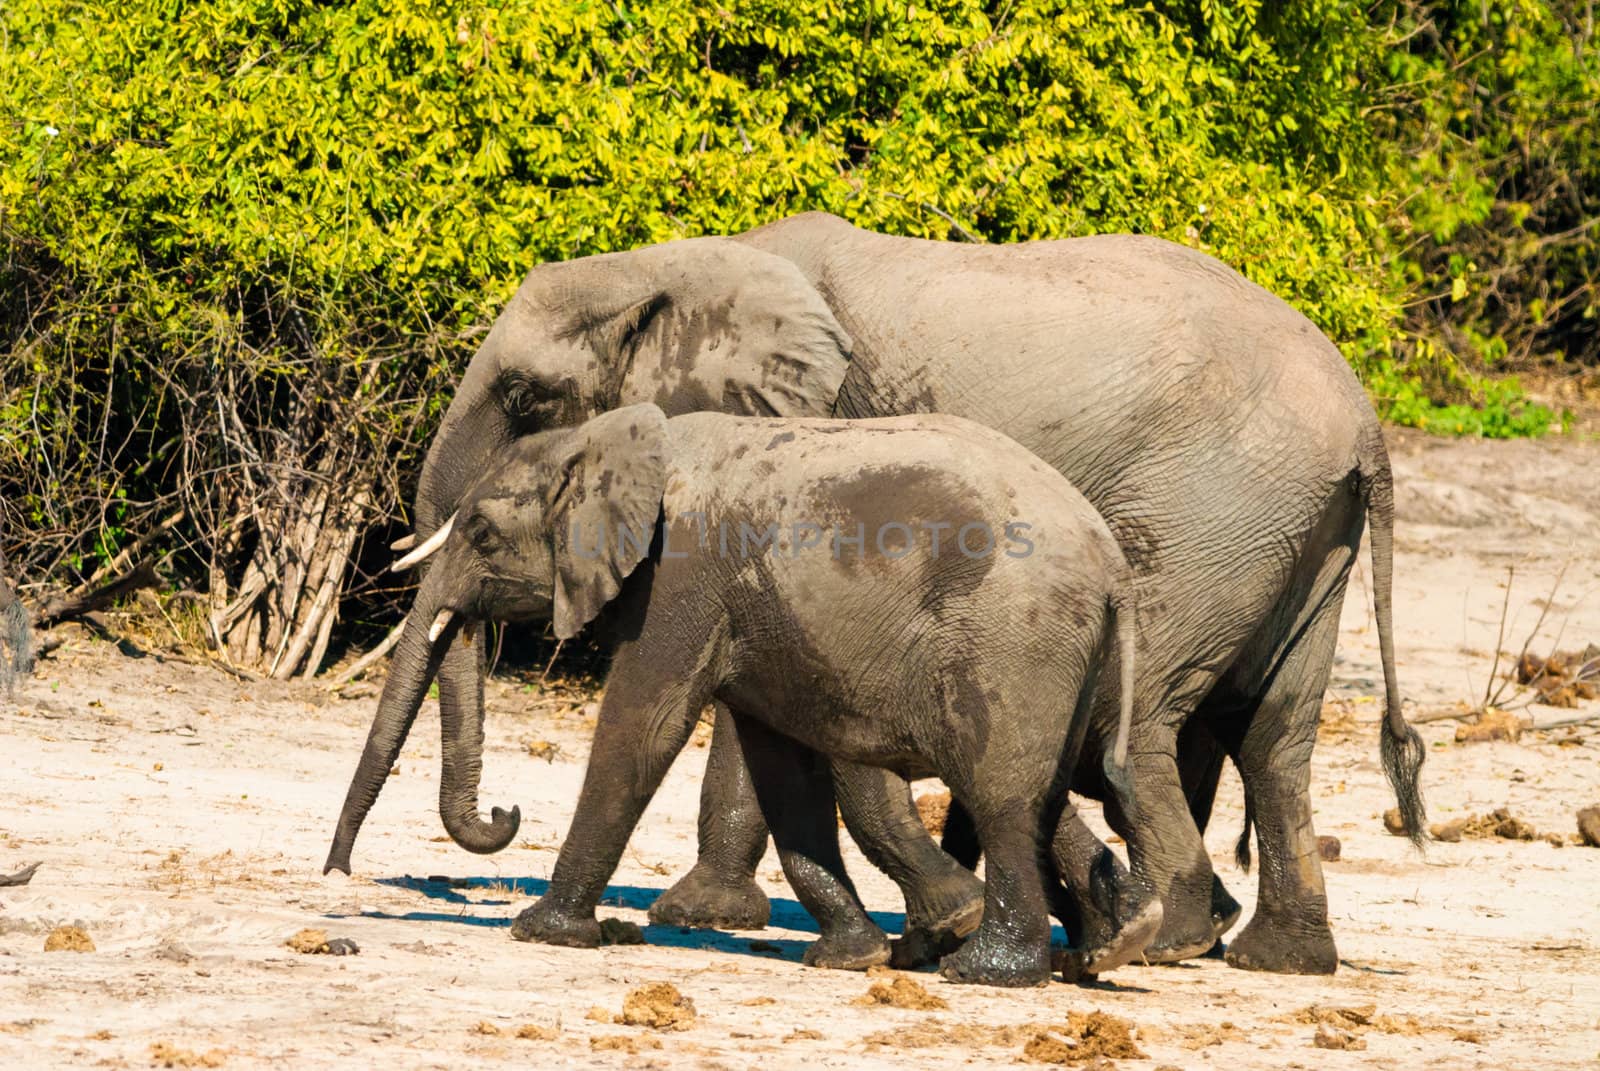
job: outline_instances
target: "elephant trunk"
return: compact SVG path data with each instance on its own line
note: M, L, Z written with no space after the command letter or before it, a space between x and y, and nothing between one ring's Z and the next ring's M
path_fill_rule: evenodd
M464 663L459 673L441 670L439 678L442 743L442 767L440 787L440 814L448 834L460 846L479 855L502 851L516 835L520 824L520 809L514 806L509 812L495 806L488 823L479 818L478 793L482 770L484 703L482 645L468 642L469 631L448 625L440 638L440 646L457 636L444 666L458 660Z
M355 839L395 762L431 683L437 674L459 626L449 626L434 644L427 636L441 601L439 595L447 570L433 568L423 583L397 646L374 720L340 815L323 873L338 869L350 874L350 853ZM478 822L474 812L463 813L454 805L443 808L446 825L457 842L474 851L497 850L513 837L520 817L515 811L509 816L497 811L492 825ZM441 789L441 800L460 796L451 772L463 764L453 763L452 730L445 719L445 775ZM481 712L474 740L466 740L470 750L481 750ZM473 772L471 790L464 798L475 801L477 775ZM472 771L479 769L476 762L465 764Z

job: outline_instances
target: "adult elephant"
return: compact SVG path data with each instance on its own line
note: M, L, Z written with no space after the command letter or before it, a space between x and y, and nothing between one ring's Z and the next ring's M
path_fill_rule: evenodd
M1414 836L1421 826L1419 738L1403 719L1393 660L1391 606L1392 491L1389 464L1374 410L1338 351L1302 314L1209 256L1153 237L1110 235L995 247L880 236L823 213L806 213L730 238L699 238L536 267L523 283L470 363L423 468L415 511L419 537L431 535L450 518L462 493L515 436L645 400L673 415L689 411L858 417L943 411L1002 430L1067 476L1104 516L1136 572L1140 613L1138 715L1129 747L1140 820L1108 808L1108 820L1126 840L1135 878L1152 883L1165 909L1148 957L1165 961L1205 952L1239 912L1213 875L1200 833L1225 753L1239 766L1261 853L1259 909L1228 950L1234 965L1277 971L1330 972L1337 966L1308 794L1309 764L1347 577L1368 515L1372 522L1373 584L1387 698L1382 759ZM684 922L765 922L766 901L751 879L767 838L731 734L717 732L702 793L700 861L658 904L657 916ZM478 766L447 746L440 805L450 835L470 851L496 851L515 834L515 818L500 810L486 823L477 810ZM903 783L884 785L874 860L911 889L933 871ZM443 719L468 741L481 734L483 646L453 644L437 673ZM1110 855L1079 821L1076 836L1086 865L1072 877L1087 913L1105 908L1086 886L1089 860ZM361 762L387 770L405 727L377 722ZM1074 787L1103 798L1099 754L1085 749ZM393 672L423 671L441 653L401 643ZM1115 723L1114 703L1097 702L1100 727Z
M10 583L4 551L0 548L0 693L9 693L13 687L15 679L30 672L32 665L32 641L30 617Z

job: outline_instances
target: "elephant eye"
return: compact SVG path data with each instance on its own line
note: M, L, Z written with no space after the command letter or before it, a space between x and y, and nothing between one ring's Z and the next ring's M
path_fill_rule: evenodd
M487 519L480 514L474 514L468 521L466 527L466 535L471 545L480 551L488 549L492 545L494 538L493 526Z
M540 390L537 382L530 377L518 374L508 374L502 377L500 386L505 410L511 415L517 417L531 416L538 407L546 392Z

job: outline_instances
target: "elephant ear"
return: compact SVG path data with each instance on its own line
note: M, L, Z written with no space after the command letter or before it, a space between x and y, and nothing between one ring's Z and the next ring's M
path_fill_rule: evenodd
M562 640L572 638L618 594L624 581L648 554L666 485L667 471L667 434L665 414L654 405L642 404L613 410L577 427L554 484L547 515L552 531L555 570L553 624L555 635Z
M621 402L652 400L670 415L705 410L741 415L798 417L830 415L851 360L852 341L816 288L792 262L727 238L699 238L667 243L646 252L661 291L622 384Z

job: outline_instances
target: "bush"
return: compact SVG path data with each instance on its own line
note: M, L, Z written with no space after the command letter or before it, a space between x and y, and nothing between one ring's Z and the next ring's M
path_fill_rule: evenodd
M1411 150L1446 105L1390 83L1464 78L1432 41L1476 42L1464 28L1394 44L1428 16L1407 7L1391 30L1348 3L977 3L865 4L760 0L721 7L676 1L512 0L493 10L416 0L216 0L193 4L19 0L0 9L0 512L24 574L69 583L128 564L139 536L169 530L182 542L175 579L204 587L210 640L238 660L283 675L314 672L326 656L338 612L364 614L383 593L361 569L407 501L419 458L476 339L531 264L690 235L737 231L794 211L821 207L885 232L993 242L1118 230L1160 235L1210 251L1302 308L1368 376L1391 419L1476 434L1537 433L1549 415L1466 375L1443 345L1422 356L1413 339L1430 333L1404 305L1413 285L1432 285L1470 229L1437 218L1465 190L1483 227L1502 195L1465 177L1512 156L1504 147L1474 153L1468 116L1436 170ZM1584 85L1577 60L1539 83L1570 98ZM1460 311L1462 330L1493 332L1497 305ZM1411 226L1433 227L1438 248L1406 245ZM1497 1L1489 7L1518 27L1525 7ZM1589 143L1574 135L1559 143L1583 158ZM1576 305L1544 305L1564 325ZM1524 215L1553 228L1566 216Z

